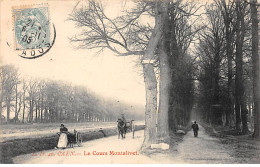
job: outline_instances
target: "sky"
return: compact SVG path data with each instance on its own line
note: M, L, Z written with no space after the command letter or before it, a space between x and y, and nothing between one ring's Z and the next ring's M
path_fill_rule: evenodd
M145 105L145 95L144 80L141 74L142 70L141 66L137 67L136 64L139 58L135 56L121 57L116 56L110 51L105 51L97 56L95 50L91 50L75 49L70 42L68 38L73 36L79 31L75 26L73 22L67 20L68 16L72 11L77 2L68 0L64 1L9 1L5 0L0 2L1 8L1 51L0 49L1 64L12 64L19 68L22 76L40 78L49 78L49 79L66 81L76 85L82 85L102 96L106 98L110 98L132 104L139 104L143 106ZM25 59L18 56L14 49L14 38L12 12L12 6L29 6L33 4L38 4L43 2L47 2L49 7L49 12L50 22L55 25L57 35L55 43L48 53L36 59ZM109 14L112 16L117 16L120 12L119 8L121 4L115 1L113 4L109 4Z

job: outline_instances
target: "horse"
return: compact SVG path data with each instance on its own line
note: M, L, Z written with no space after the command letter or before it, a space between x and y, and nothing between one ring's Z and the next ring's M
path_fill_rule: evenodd
M117 126L118 132L118 139L120 139L120 134L123 140L125 138L126 130L126 126L125 122L121 119L118 119L117 124L118 122Z
M122 138L123 139L124 139L127 131L133 132L133 137L134 135L134 126L133 122L134 120L124 122L122 119L118 119L117 123L118 121L117 129L118 127L118 139L120 139L120 134Z

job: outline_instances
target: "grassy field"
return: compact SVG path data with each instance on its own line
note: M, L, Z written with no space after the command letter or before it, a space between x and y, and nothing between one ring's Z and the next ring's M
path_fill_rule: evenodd
M4 124L0 125L0 142L3 142L9 140L19 139L26 138L35 138L49 136L55 134L60 131L59 130L60 126L61 123L35 123L31 124ZM73 132L75 128L78 132L98 131L101 127L102 129L111 128L116 128L116 122L86 122L82 123L62 123L68 128L69 132ZM138 121L134 124L139 125L144 124L144 122L142 121Z

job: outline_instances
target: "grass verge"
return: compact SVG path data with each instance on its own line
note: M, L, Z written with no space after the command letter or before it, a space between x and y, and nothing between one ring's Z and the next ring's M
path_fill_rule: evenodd
M45 136L47 137L32 138L16 139L12 140L8 140L0 143L0 163L5 164L9 164L13 163L12 158L19 155L26 154L27 154L40 151L53 149L57 146L58 140L58 135L54 134L56 135ZM117 133L116 128L105 128L107 129L103 129L103 132L99 131L81 132L82 136L83 142L100 138L116 135ZM136 125L135 128L136 131L141 130L143 130L145 126L143 125Z
M240 163L259 164L260 162L260 141L253 138L252 138L251 134L248 134L244 135L231 128L220 126L212 126L205 124L201 125L205 128L207 134L211 135L209 136L217 137L221 143L225 145L225 147L226 147L231 150L231 156L234 157L234 162L236 163Z

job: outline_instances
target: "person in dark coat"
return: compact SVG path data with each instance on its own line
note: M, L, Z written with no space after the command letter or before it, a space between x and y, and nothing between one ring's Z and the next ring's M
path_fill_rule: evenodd
M198 125L195 120L192 126L192 128L194 132L194 137L197 137L198 135L199 126Z
M126 122L126 120L124 114L121 114L121 119L125 124Z
M60 129L60 133L64 133L68 132L68 129L62 124L61 123Z

